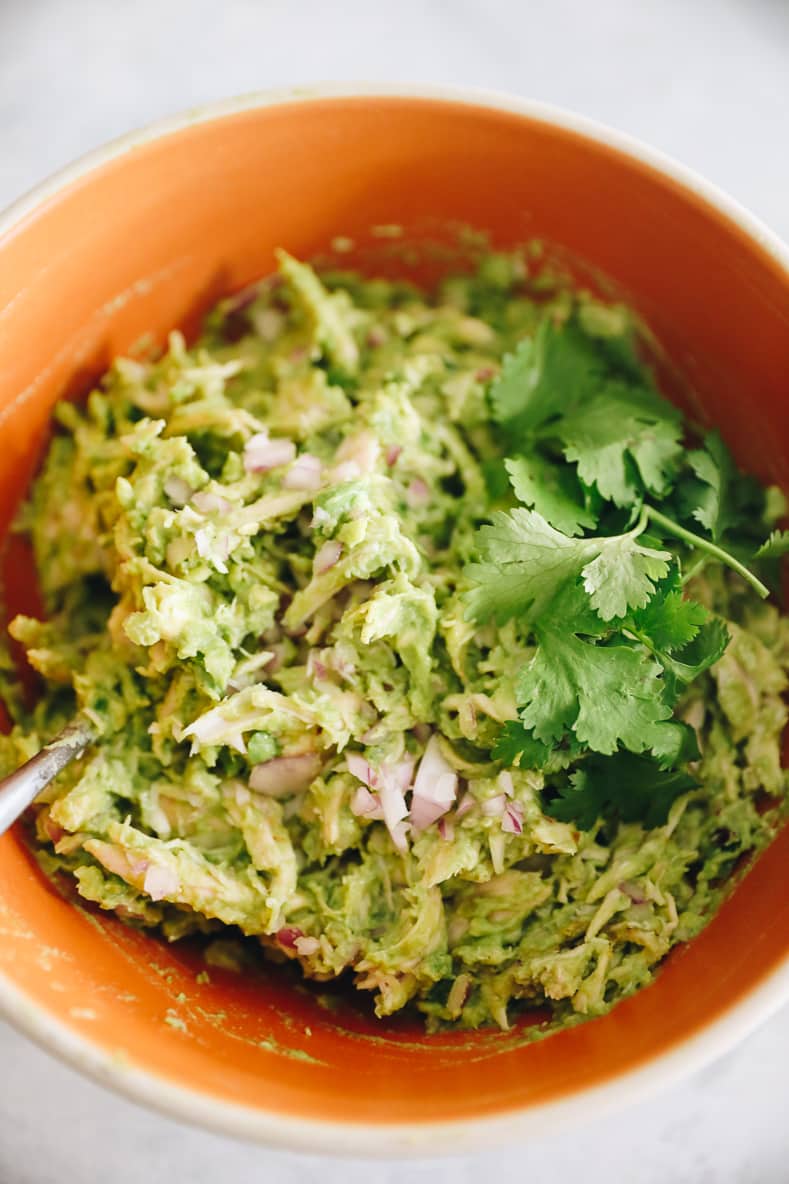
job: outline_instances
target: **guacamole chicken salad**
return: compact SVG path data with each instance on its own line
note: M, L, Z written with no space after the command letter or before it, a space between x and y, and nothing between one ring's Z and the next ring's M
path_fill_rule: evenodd
M786 815L787 777L780 762L789 656L789 625L776 606L785 506L781 494L738 472L721 438L690 421L659 392L629 310L549 277L526 251L488 253L426 294L411 284L314 269L281 252L277 273L212 311L194 348L173 332L166 352L118 359L84 405L59 404L52 442L16 527L31 540L43 601L42 617L16 616L8 631L40 678L31 698L21 692L7 648L3 696L15 725L0 741L0 774L18 767L75 716L89 723L94 741L38 798L33 813L36 851L47 872L68 878L82 898L172 940L198 933L216 945L243 938L321 982L341 977L372 996L379 1017L416 1007L431 1030L446 1024L510 1026L521 1012L548 1008L555 1026L600 1013L651 980L665 954L706 925L746 860L768 842Z

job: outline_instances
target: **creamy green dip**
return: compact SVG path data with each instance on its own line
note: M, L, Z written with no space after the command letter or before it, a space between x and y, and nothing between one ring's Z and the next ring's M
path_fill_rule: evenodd
M707 567L692 581L695 597L728 620L731 640L721 660L686 689L677 712L699 737L693 789L675 796L659 826L603 816L587 828L553 816L546 772L493 759L502 725L518 716L516 680L532 642L518 621L477 623L468 613L469 576L478 527L513 501L501 460L507 449L491 420L488 392L505 356L547 317L578 316L590 339L630 340L629 317L570 291L529 289L524 254L486 256L473 274L450 277L431 297L403 283L338 274L322 276L283 253L277 275L213 312L193 350L175 332L158 360L118 359L82 408L62 403L55 412L58 428L19 524L33 544L47 619L18 616L9 628L42 678L43 694L30 712L9 692L17 724L0 742L2 772L28 758L79 710L94 723L99 740L40 796L34 830L48 867L72 876L81 897L174 940L191 933L242 934L299 962L309 979L328 980L347 971L383 1017L413 1003L431 1025L509 1025L520 1009L549 1005L559 1021L597 1014L648 982L671 947L694 936L711 917L742 854L762 848L778 826L787 785L780 763L789 640L787 621L735 576Z

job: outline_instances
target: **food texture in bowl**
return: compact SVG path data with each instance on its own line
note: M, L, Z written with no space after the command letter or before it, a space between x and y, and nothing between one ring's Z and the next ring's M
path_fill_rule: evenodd
M9 632L41 679L33 700L22 693L9 657L5 700L17 723L0 748L8 772L77 714L91 725L95 742L38 800L34 822L36 854L48 874L69 879L82 899L173 941L200 934L208 963L245 965L251 948L299 963L307 980L345 979L371 998L377 1017L415 1008L429 1028L500 1026L540 1009L539 1036L601 1013L652 980L666 954L705 927L749 857L768 844L785 817L787 778L780 761L789 657L789 628L776 603L785 504L780 492L740 473L720 436L689 420L660 393L637 317L623 303L600 299L546 263L539 243L508 251L476 250L472 265L426 287L337 269L320 272L282 251L277 272L214 308L193 347L174 332L166 349L117 358L82 406L62 401L43 467L16 525L31 540L45 612L15 617Z

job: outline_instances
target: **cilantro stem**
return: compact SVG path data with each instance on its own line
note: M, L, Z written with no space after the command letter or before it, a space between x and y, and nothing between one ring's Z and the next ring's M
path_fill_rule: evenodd
M644 509L649 519L669 533L681 539L693 547L704 551L735 571L753 587L762 598L769 596L769 589L746 567L733 556L713 542L686 529L653 507L645 504Z
M681 584L683 587L692 581L694 577L700 573L709 561L710 557L708 554L702 554L688 569L681 577Z

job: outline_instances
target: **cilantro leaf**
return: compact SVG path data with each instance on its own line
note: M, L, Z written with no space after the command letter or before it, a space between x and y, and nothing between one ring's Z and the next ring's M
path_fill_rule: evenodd
M607 758L591 756L573 773L554 800L543 800L544 810L559 821L574 822L583 829L590 829L599 818L618 818L625 822L641 821L648 829L666 823L672 803L680 796L695 788L698 783L689 773L676 770L662 770L653 760L627 752L621 752Z
M533 450L535 432L558 440L568 460L578 465L578 476L588 486L596 486L603 498L624 507L646 490L662 496L668 489L676 471L681 450L681 413L651 389L647 373L637 360L629 335L600 338L584 333L578 314L560 326L544 318L533 338L524 339L505 361L490 390L494 419L507 426L508 438L522 439L524 452ZM538 506L532 494L522 499Z
M774 530L770 534L766 541L758 549L755 554L755 558L777 558L789 553L789 531Z
M505 357L500 373L491 385L490 393L494 417L500 424L517 419L519 431L529 432L565 407L589 397L600 384L606 373L605 359L593 341L572 321L558 327L548 318L540 324L533 338L524 338L512 354Z
M629 624L633 631L640 635L649 637L655 650L669 654L685 646L695 638L699 630L709 618L709 613L701 604L683 597L679 576L679 568L675 566L672 573L658 588L651 600L632 614Z
M672 556L669 552L645 547L636 541L636 531L601 540L599 555L583 568L583 583L592 606L604 621L623 616L631 609L646 607L655 591L654 583L666 576Z
M536 769L548 774L559 772L578 759L584 752L584 746L571 734L565 736L561 745L552 747L536 739L520 719L504 723L491 754L492 758L511 766L516 765L524 769ZM674 768L685 762L698 759L700 755L695 731L683 721L670 719L656 723L650 728L651 752L660 767L666 769Z
M558 795L551 797L543 791L542 798L542 807L545 813L558 821L574 824L584 831L591 830L599 819L603 819L611 812L608 798L605 792L601 792L598 782L586 771L579 769L559 788Z
M511 766L516 765L524 769L537 769L549 775L562 771L584 754L584 748L574 736L568 736L560 747L551 747L538 740L527 730L522 721L507 721L503 727L492 753L493 758ZM700 754L696 734L692 727L683 721L669 720L656 723L649 731L653 742L650 762L662 770L673 770L692 761L699 760Z
M719 618L712 617L700 628L694 639L679 651L669 654L653 651L665 670L667 690L671 694L676 695L682 687L692 682L722 657L730 640L730 635L724 622Z
M605 308L585 310L578 304L564 324L545 317L532 337L520 343L490 387L493 414L515 454L503 464L521 507L498 513L476 534L477 560L466 568L468 615L480 623L518 618L536 645L515 683L520 719L506 723L493 750L495 759L556 774L577 763L548 812L589 826L601 815L656 824L665 819L672 800L696 783L682 768L699 756L694 730L672 714L682 690L721 657L730 639L725 624L683 594L676 546L695 550L739 573L763 597L769 590L746 565L757 529L773 526L781 511L769 515L770 499L753 479L740 474L718 433L707 434L702 446L684 454L682 414L658 394L639 358L624 320ZM789 552L789 532L774 531L756 555L765 561ZM615 535L590 536L592 530L628 518L632 528Z
M656 726L653 733L652 755L662 769L672 769L686 763L700 758L697 735L693 728L684 721L673 719Z
M646 607L631 614L625 622L625 627L650 650L664 668L667 698L674 701L682 689L708 669L723 655L730 639L727 627L721 619L713 616L701 605L693 601L682 599L678 571L675 570Z
M663 700L660 664L645 652L625 644L597 644L561 627L537 630L539 646L529 665L521 672L517 687L519 701L525 704L521 712L522 723L544 744L559 743L570 730L580 743L598 752L611 754L621 745L638 753L650 748L655 740L654 726L670 717L672 711Z
M535 453L530 456L518 456L504 461L513 489L518 499L541 514L553 527L569 536L579 535L596 526L596 518L584 504L583 492L576 476L567 466L558 465Z
M772 549L762 554L755 549L765 533L783 513L786 504L782 494L774 487L763 488L755 478L738 470L727 447L716 431L705 436L704 447L687 453L687 469L678 482L676 503L680 517L696 519L709 534L714 543L725 539L725 551L745 565L752 557L764 558L776 557ZM756 579L750 579L763 596ZM748 580L749 575L741 571Z
M645 607L632 612L624 623L624 627L649 649L666 671L669 694L674 683L687 685L717 661L722 655L729 641L729 635L725 623L719 618L712 616L704 606L694 601L683 598L678 567L675 567L667 579L660 584L655 595Z
M482 462L481 467L486 490L490 502L495 503L508 496L510 488L510 483L504 462L498 458L488 458Z
M517 507L508 513L494 512L491 524L480 528L476 540L480 561L467 565L466 574L474 586L467 596L470 616L480 622L493 618L500 624L516 615L528 621L536 620L566 586L582 576L592 606L604 621L624 615L629 609L643 606L654 592L654 582L667 574L671 553L644 547L636 541L644 523L623 535L575 539L557 530L537 511Z
M568 585L560 595L555 596L533 628L538 647L530 662L520 671L515 688L522 724L536 740L547 746L573 742L603 753L612 753L621 745L634 751L643 751L656 744L661 748L666 744L660 726L671 717L671 709L663 695L662 666L646 648L630 644L620 633L612 634L591 610L587 599L578 585Z
M675 473L682 450L682 427L679 412L646 387L610 381L595 396L560 419L553 430L561 443L567 460L577 465L578 475L585 484L596 486L603 498L612 501L618 506L627 506L640 495L642 487L653 494L664 495Z
M492 751L493 758L501 761L508 765L514 765L520 762L523 768L544 768L552 756L553 750L529 734L520 721L509 721L504 724Z
M524 726L520 720L511 720L504 724L491 753L493 759L502 761L506 765L517 765L524 769L537 769L547 772L557 772L564 769L583 752L582 746L570 735L561 747L551 747L536 739Z
M500 624L516 615L529 620L539 615L567 582L575 580L584 564L595 556L596 550L589 540L573 539L556 530L538 512L518 507L507 513L493 513L491 524L481 527L476 538L480 562L467 565L466 574L475 586L468 595L469 614L479 622L493 618Z
M729 450L717 432L711 432L706 436L704 449L688 451L687 460L697 480L684 483L682 500L686 508L690 508L690 513L710 534L714 540L719 540L735 522L737 514L732 495L732 485L737 475Z

